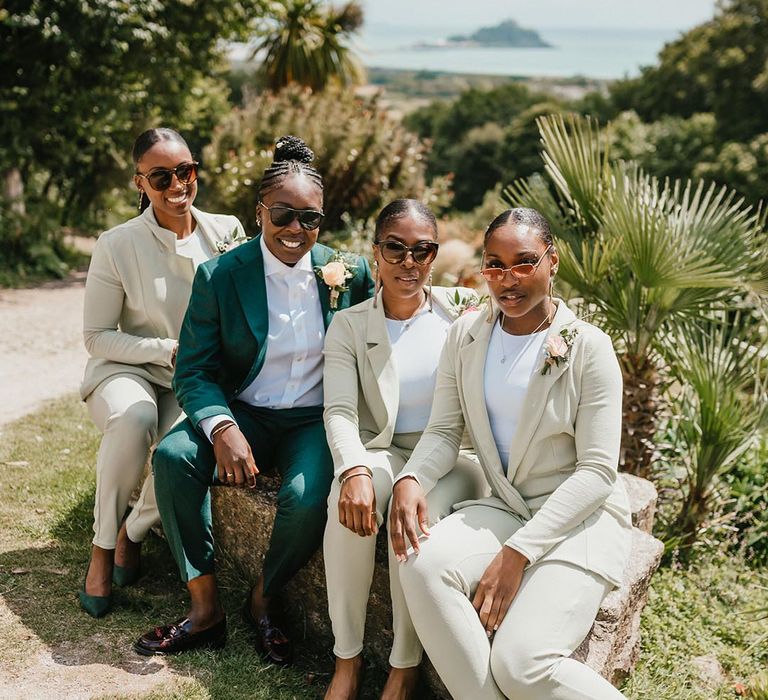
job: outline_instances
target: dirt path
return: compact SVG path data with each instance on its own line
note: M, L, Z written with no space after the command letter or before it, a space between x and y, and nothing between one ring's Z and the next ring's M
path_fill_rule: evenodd
M39 287L27 289L0 290L0 384L3 400L0 404L0 426L39 408L48 400L77 391L87 358L82 339L82 315L85 272L74 274L64 281L47 283Z
M41 407L47 401L78 390L87 358L82 339L82 315L85 273L81 271L62 281L52 282L30 289L0 290L0 427L0 440L3 426ZM51 649L11 611L0 595L0 628L9 630L12 638L25 640L18 654L26 659L22 670L0 669L0 699L87 699L114 694L142 695L162 685L173 685L173 675L161 659L130 658L123 667L103 664L80 665L65 661L68 656L62 649Z

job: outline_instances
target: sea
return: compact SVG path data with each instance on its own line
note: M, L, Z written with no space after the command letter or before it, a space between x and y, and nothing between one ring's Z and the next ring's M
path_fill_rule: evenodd
M354 44L366 67L517 76L568 77L581 77L612 79L638 75L642 67L656 63L657 55L664 45L680 36L681 30L645 29L569 28L541 29L537 32L552 48L418 48L417 44L435 44L458 32L455 27L386 25L373 23L365 25Z

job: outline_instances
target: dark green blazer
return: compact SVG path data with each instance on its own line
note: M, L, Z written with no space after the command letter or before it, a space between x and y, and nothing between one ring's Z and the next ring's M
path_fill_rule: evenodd
M204 418L220 414L232 415L228 404L252 382L262 368L267 347L268 315L263 259L259 236L223 255L214 258L200 265L195 276L188 308L181 329L173 385L179 404L195 426ZM373 295L374 285L367 259L357 256L354 277L347 282L348 290L339 296L337 311L365 300ZM329 308L330 290L320 278L316 278L326 329L336 311ZM324 265L334 254L334 250L316 243L311 252L312 268Z

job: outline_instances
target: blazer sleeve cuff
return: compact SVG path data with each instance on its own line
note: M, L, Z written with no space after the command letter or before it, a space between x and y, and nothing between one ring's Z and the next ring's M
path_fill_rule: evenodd
M433 485L427 490L423 477L419 477L419 475L414 471L406 471L399 474L393 483L393 485L405 478L412 478L427 492L431 489Z
M539 559L534 554L525 547L515 541L515 538L513 534L503 545L515 550L524 556L529 562L526 568L527 568L534 564Z

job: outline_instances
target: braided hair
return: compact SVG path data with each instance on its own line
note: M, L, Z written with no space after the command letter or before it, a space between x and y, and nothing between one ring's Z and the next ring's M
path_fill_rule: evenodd
M173 141L189 150L189 146L183 137L179 133L172 129L168 128L154 128L143 131L135 140L132 150L132 159L135 167L138 171L138 164L142 157L154 146L160 142L169 141ZM150 204L149 197L142 188L139 209L139 213L143 212Z
M413 199L396 199L385 206L379 214L376 220L374 235L374 244L380 241L383 234L390 226L394 222L412 214L420 218L432 228L435 240L438 237L436 217L431 210L421 201Z
M314 152L298 137L287 135L276 139L273 162L264 172L258 190L259 199L262 200L266 194L280 187L287 177L294 175L301 175L306 177L315 184L321 193L323 192L323 181L321 175L311 164L315 157Z
M497 230L508 224L522 224L530 227L536 230L541 240L548 246L553 244L553 237L550 225L546 218L539 212L535 209L519 207L506 210L497 216L489 225L484 235L484 244L486 246L492 234Z

